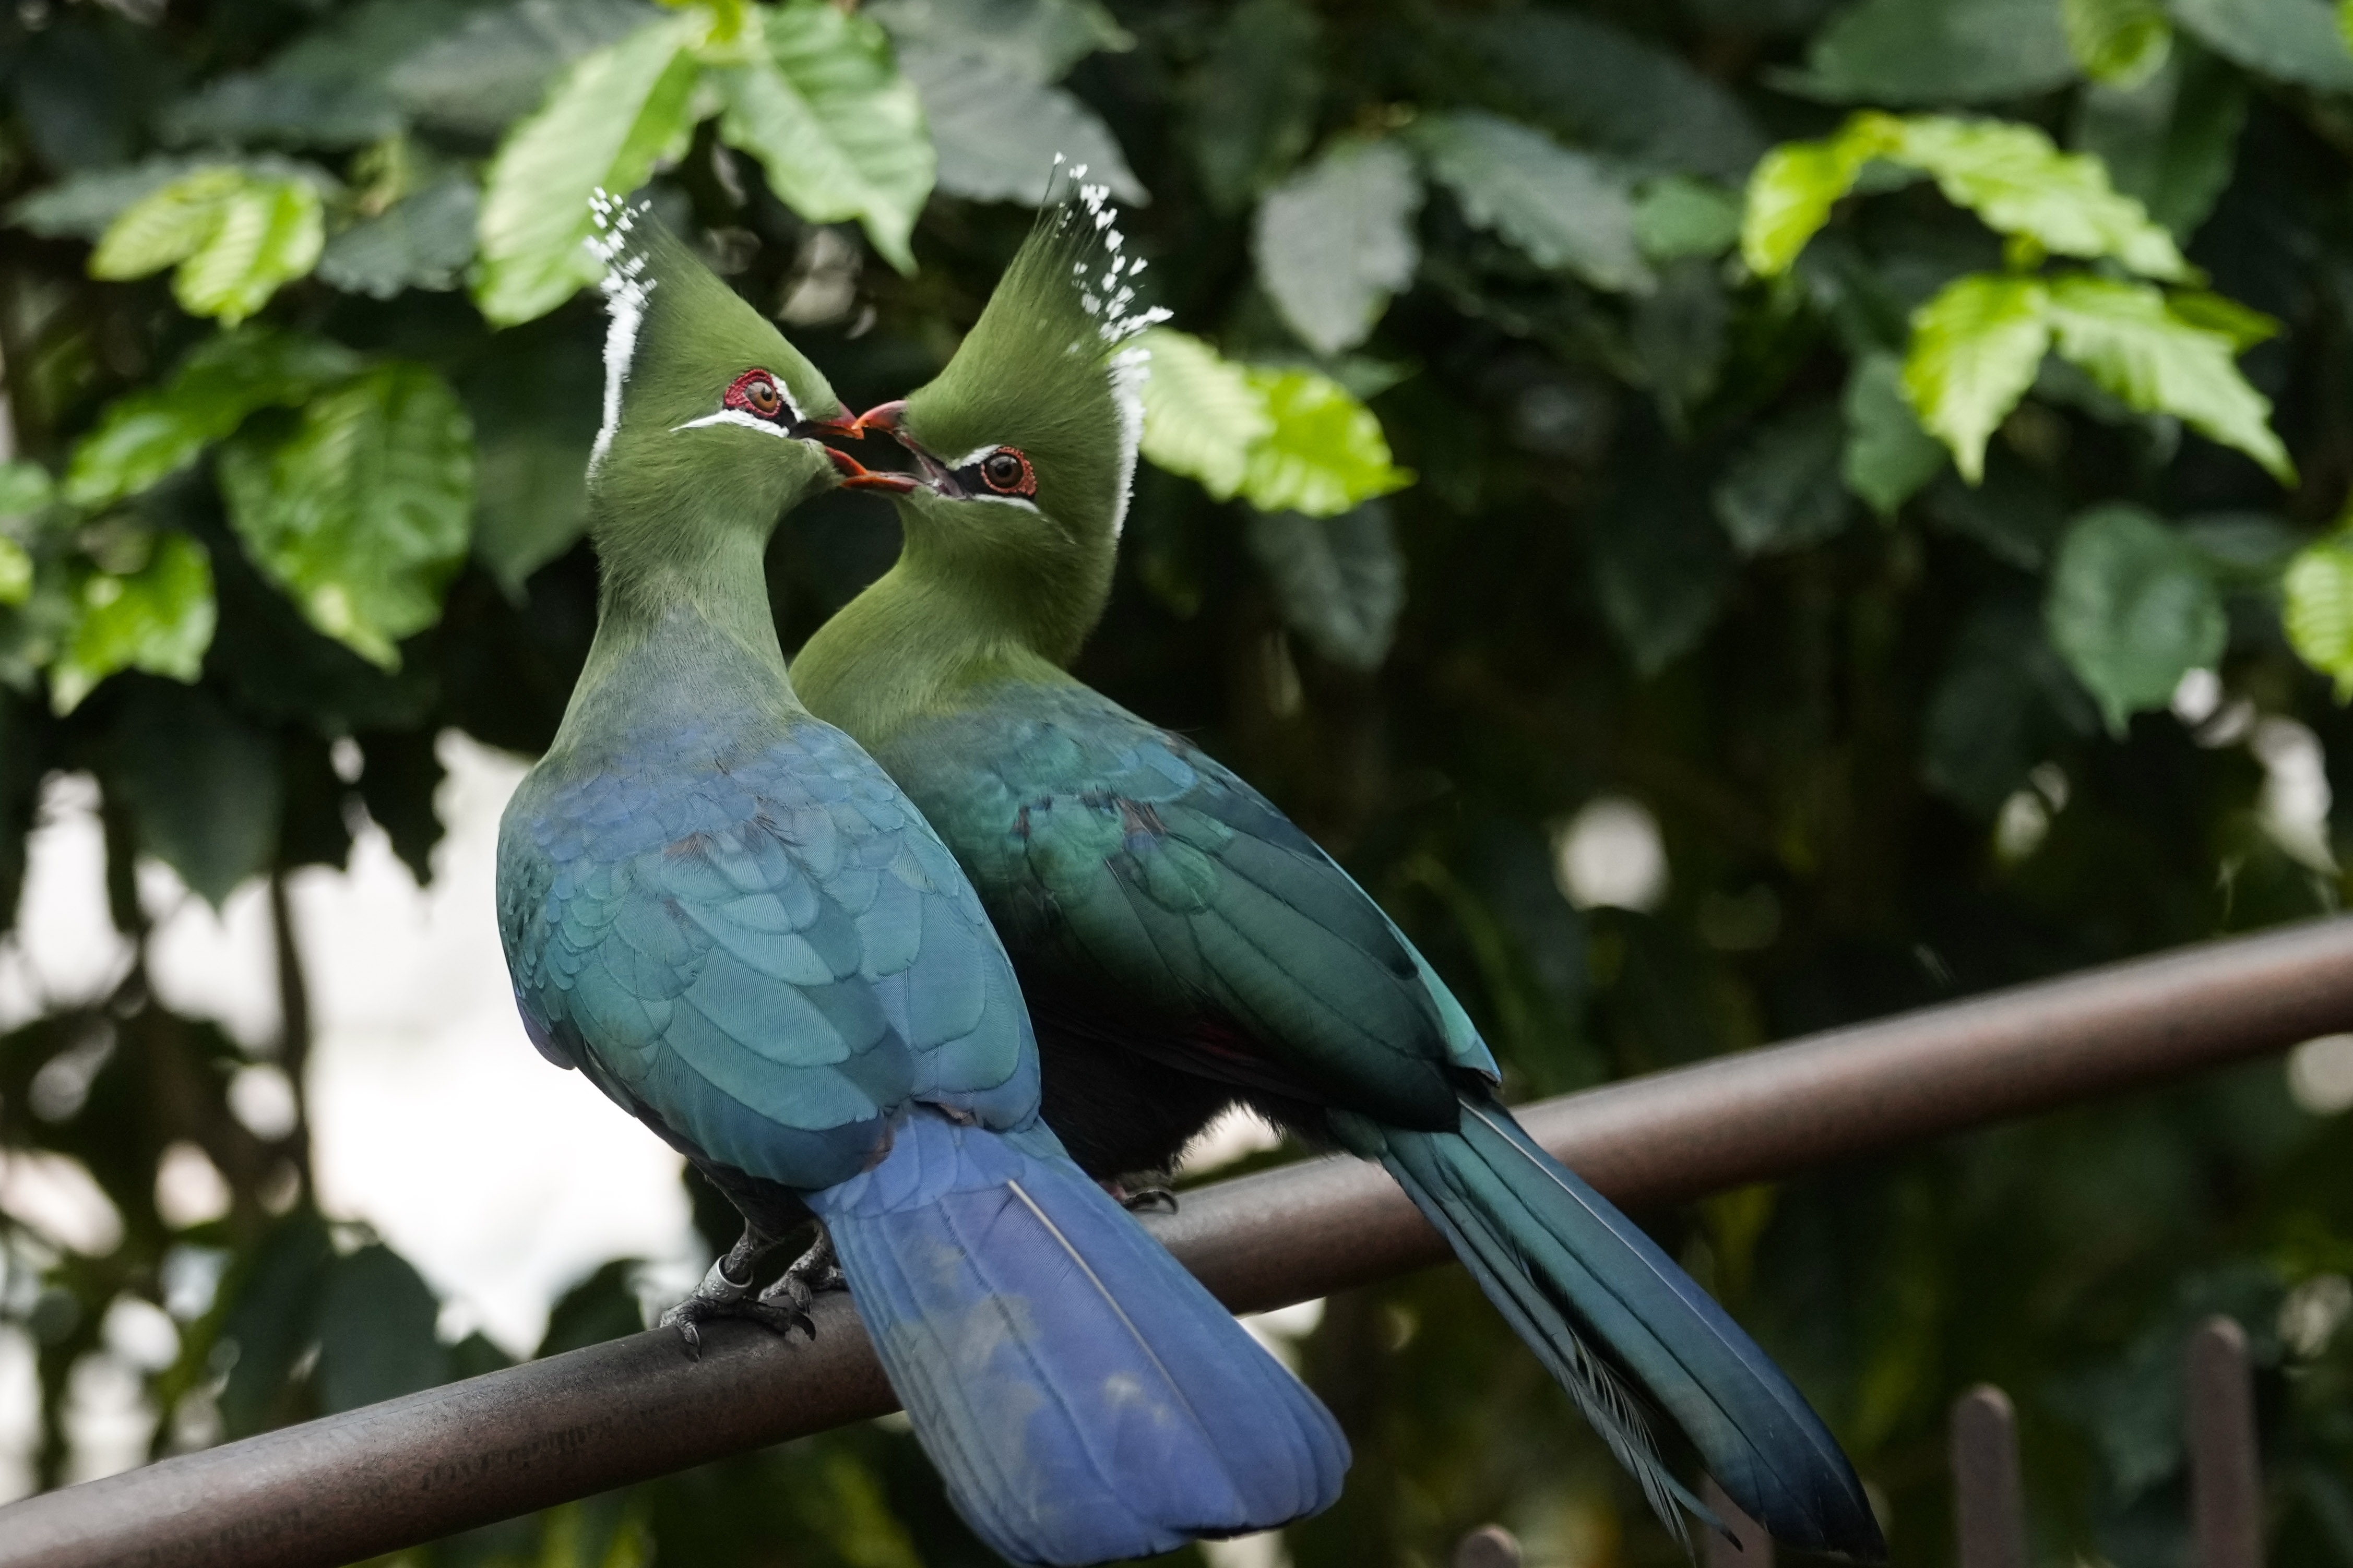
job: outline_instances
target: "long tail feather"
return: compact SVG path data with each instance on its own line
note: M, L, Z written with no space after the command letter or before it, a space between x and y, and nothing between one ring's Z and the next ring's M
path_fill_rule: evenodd
M1009 1137L918 1111L900 1126L891 1154L872 1171L809 1200L829 1231L862 1320L959 1511L991 1548L1019 1563L1080 1564L1170 1551L1190 1539L1267 1529L1322 1510L1336 1498L1348 1451L1333 1418L1175 1259L1063 1155L1042 1128Z
M1440 1134L1341 1119L1343 1137L1391 1172L1641 1485L1652 1507L1680 1536L1683 1513L1716 1521L1659 1460L1638 1395L1666 1413L1694 1444L1704 1463L1734 1501L1788 1545L1879 1561L1884 1545L1858 1479L1837 1444L1800 1394L1738 1325L1648 1237L1593 1189L1542 1150L1492 1099L1466 1094L1460 1130Z

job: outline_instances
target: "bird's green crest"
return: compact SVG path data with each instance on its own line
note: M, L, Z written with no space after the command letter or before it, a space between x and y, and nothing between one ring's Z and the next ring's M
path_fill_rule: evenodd
M601 546L611 552L617 534L669 529L684 523L684 512L723 500L727 513L765 529L786 509L834 480L836 469L815 437L814 422L836 422L847 414L823 374L706 266L641 203L624 203L600 192L593 204L598 232L590 243L606 268L601 286L609 310L602 421L590 458L587 479Z

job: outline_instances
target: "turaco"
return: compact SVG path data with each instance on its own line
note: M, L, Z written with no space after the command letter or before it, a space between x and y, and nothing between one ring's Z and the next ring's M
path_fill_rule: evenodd
M838 1268L955 1506L987 1545L1019 1563L1079 1564L1166 1551L1194 1538L1267 1528L1322 1509L1336 1495L1348 1455L1330 1414L1070 1158L1039 1117L1039 1058L1013 970L970 884L919 812L851 738L808 714L788 681L763 581L762 549L782 513L834 483L894 486L815 439L847 418L823 376L642 208L598 203L609 312L603 423L589 467L590 531L602 567L597 634L556 739L514 795L501 826L499 920L520 1012L542 1054L587 1078L696 1163L744 1214L744 1237L671 1319L694 1344L699 1322L729 1313L807 1328L809 1290ZM814 1215L821 1241L768 1290L753 1295L754 1264Z
M859 421L894 435L915 456L923 483L897 498L904 544L896 564L816 633L797 659L796 679L810 710L859 739L929 817L971 878L1018 969L1042 1048L1047 1120L1088 1172L1102 1178L1165 1168L1209 1120L1238 1100L1318 1143L1379 1162L1400 1184L1640 1483L1671 1530L1708 1512L1656 1453L1644 1407L1664 1411L1736 1503L1790 1545L1878 1560L1883 1538L1851 1464L1802 1396L1725 1312L1595 1190L1540 1149L1496 1099L1497 1067L1462 1008L1378 905L1261 795L1194 746L1125 710L1066 673L1105 605L1139 441L1141 353L1127 340L1157 314L1134 309L1136 274L1099 186L1082 185L1044 211L970 333L934 381Z

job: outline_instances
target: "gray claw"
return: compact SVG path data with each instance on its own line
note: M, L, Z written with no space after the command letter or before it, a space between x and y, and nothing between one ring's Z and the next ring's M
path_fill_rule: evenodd
M1152 1187L1118 1194L1122 1206L1133 1213L1155 1212L1174 1215L1179 1211L1178 1196L1172 1191L1164 1187Z

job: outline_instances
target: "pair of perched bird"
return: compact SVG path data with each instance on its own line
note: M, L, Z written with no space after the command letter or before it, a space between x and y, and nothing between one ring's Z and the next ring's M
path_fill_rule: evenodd
M542 1053L588 1078L694 1162L744 1214L744 1237L671 1318L689 1338L714 1314L800 1323L811 1290L842 1279L956 1508L988 1545L1018 1563L1085 1564L1282 1524L1331 1504L1349 1458L1336 1423L1110 1194L1122 1174L1166 1169L1211 1118L1240 1102L1317 1143L1379 1162L1401 1184L1673 1525L1707 1511L1655 1453L1645 1407L1664 1412L1736 1504L1792 1545L1876 1559L1881 1537L1853 1472L1819 1418L1746 1334L1657 1246L1525 1134L1493 1095L1498 1068L1460 1005L1380 908L1261 794L1187 742L1128 712L1065 673L1106 604L1141 432L1135 274L1099 187L1081 185L1048 205L971 332L935 381L854 420L816 368L641 207L597 202L609 317L603 422L589 464L590 533L603 566L597 635L556 739L506 811L499 857L500 922L522 1018ZM788 677L765 594L762 552L783 513L835 484L894 491L904 530L902 559L810 639ZM822 440L882 430L914 454L915 473L873 472ZM814 1215L818 1245L755 1295L754 1266Z

